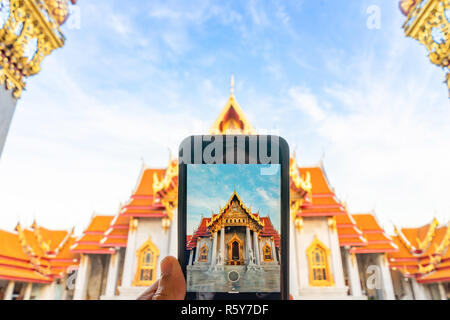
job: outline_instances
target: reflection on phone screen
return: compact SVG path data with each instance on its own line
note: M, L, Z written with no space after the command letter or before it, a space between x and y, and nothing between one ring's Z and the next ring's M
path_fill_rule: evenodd
M252 164L220 164L208 165L188 164L187 169L187 194L186 199L187 207L186 224L187 228L186 255L189 259L186 269L187 277L187 291L207 295L211 293L257 293L261 295L280 292L280 267L281 243L280 239L281 209L281 175L280 164L274 169L271 164L271 170L267 170L268 165Z

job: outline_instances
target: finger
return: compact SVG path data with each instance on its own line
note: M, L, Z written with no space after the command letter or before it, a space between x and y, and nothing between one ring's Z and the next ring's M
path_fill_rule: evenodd
M186 284L184 276L180 266L177 259L169 256L163 259L161 263L161 277L159 280L159 285L157 290L153 296L152 300L182 300L185 298L186 290Z
M158 288L159 284L159 279L149 288L141 295L136 299L138 300L152 300L154 295Z

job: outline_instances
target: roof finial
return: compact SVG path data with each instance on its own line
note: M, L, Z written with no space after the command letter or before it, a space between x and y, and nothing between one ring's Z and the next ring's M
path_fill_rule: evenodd
M234 75L231 76L230 87L230 95L233 96L234 94L234 85L235 87Z

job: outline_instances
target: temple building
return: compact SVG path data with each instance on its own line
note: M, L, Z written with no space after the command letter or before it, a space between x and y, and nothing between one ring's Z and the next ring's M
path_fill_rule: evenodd
M418 228L399 228L395 227L395 235L393 238L400 250L388 255L390 265L395 285L396 294L399 298L406 299L424 300L431 299L435 300L442 299L446 300L450 298L450 252L449 248L450 240L450 224L440 226L437 219L433 219L430 223Z
M70 248L76 239L72 230L68 231L62 230L49 230L38 225L35 221L30 228L24 228L18 223L14 232L0 230L0 299L9 300L14 299L27 300L34 299L45 300L72 299L76 274L79 262L79 255L71 252Z
M290 160L290 289L293 299L447 299L449 294L450 270L450 228L438 225L437 221L416 229L395 229L395 235L388 236L374 213L350 214L345 203L339 200L327 176L323 163L307 167L298 166L294 154ZM158 278L161 259L168 255L177 256L178 249L177 220L178 166L177 159L170 159L167 168L155 169L143 164L137 183L128 200L120 205L116 213L109 215L93 215L82 235L76 238L71 232L47 230L35 224L27 229L18 225L14 232L0 231L0 292L4 299L135 299ZM193 277L199 277L199 271L206 270L219 281L226 270L235 270L244 277L238 284L271 288L278 285L276 277L269 277L270 283L258 283L258 272L280 273L280 235L270 219L252 211L236 191L219 211L202 218L197 228L187 237L188 269ZM232 91L227 103L209 131L213 134L238 133L255 134L256 130L247 120Z
M273 292L280 291L280 235L274 228L269 217L262 217L257 213L252 212L243 202L235 190L228 201L218 214L214 214L209 218L203 218L193 235L188 235L187 249L189 258L187 266L187 283L188 291L227 292L233 290L243 292ZM230 280L226 275L233 271L236 277L242 275L242 279L238 278Z
M0 0L0 7L0 156L1 156L17 102L25 88L25 81L29 76L36 75L40 70L40 66L44 58L54 50L64 46L65 39L60 29L61 25L65 23L69 15L69 7L68 0L46 0L42 1L34 0ZM76 4L76 0L71 0L72 4Z

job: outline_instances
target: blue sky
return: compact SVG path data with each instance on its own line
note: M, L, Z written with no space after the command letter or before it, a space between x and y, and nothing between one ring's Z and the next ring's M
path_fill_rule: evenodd
M211 217L213 213L218 215L219 209L225 206L233 193L235 187L238 194L246 207L251 208L253 213L259 212L261 216L270 218L275 228L280 232L280 169L276 174L270 175L261 175L261 168L265 165L246 165L221 164L217 165L189 165L187 173L187 231L190 235L198 226L202 217Z
M30 79L18 105L0 163L0 205L3 215L0 228L13 229L18 219L30 224L35 216L42 225L52 228L68 228L74 225L80 230L87 224L92 213L115 214L120 204L128 199L144 162L153 167L166 167L171 150L176 150L180 141L189 134L206 132L228 99L230 75L234 74L236 81L235 95L251 123L258 129L277 129L295 151L299 165L316 165L323 159L327 174L339 197L346 202L353 213L375 210L382 224L389 228L393 223L410 226L426 223L436 215L441 222L449 218L450 206L448 202L450 119L448 92L443 82L444 72L429 62L425 48L414 40L405 37L401 28L404 18L399 11L397 1L374 0L364 1L330 0L314 1L203 1L81 0L78 4L80 28L62 27L67 39L65 47L44 60L40 74ZM380 28L368 29L367 24L373 5L380 11Z

